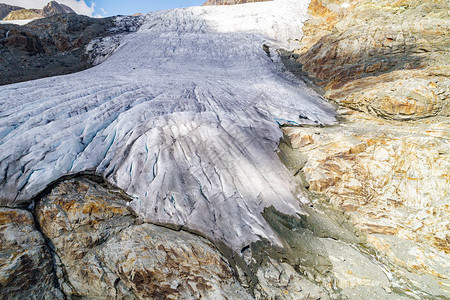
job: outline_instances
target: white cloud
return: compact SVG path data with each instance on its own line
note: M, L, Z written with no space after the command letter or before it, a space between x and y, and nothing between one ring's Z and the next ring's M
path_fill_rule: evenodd
M93 1L90 7L87 5L84 0L56 0L58 3L66 5L72 8L76 13L89 16L93 16L93 13L95 9L95 4ZM41 9L52 0L1 0L1 2L6 4L18 6L26 8L37 8Z

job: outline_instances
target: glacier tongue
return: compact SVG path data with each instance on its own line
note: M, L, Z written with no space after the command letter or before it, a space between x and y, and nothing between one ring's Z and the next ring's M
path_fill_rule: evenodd
M272 2L233 6L187 8L150 13L138 31L125 37L116 52L101 65L79 73L0 87L0 205L16 206L27 201L62 176L93 169L134 198L130 205L147 222L179 226L202 233L213 240L221 241L235 250L263 237L277 243L277 238L260 213L265 207L273 205L279 211L289 214L303 213L298 200L294 196L295 183L278 158L276 151L281 134L277 123L289 122L334 123L333 108L298 82L294 82L282 71L275 54L271 59L263 49L263 45L288 48L300 37L309 1L279 0ZM306 116L309 120L300 119L299 115Z

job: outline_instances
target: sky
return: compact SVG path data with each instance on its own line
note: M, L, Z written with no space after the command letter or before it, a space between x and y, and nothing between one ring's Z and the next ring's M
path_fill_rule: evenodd
M202 5L207 0L56 0L57 2L70 6L76 13L96 17L103 17L117 15L128 15L138 13L146 13L152 11L172 8ZM5 3L10 5L14 5L27 8L43 8L50 0L0 0L0 3Z

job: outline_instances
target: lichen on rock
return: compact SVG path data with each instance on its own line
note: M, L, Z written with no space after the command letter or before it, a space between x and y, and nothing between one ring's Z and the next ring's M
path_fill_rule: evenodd
M212 244L203 238L183 231L178 232L162 227L138 222L126 207L128 199L119 191L101 185L88 179L79 178L61 182L53 187L50 193L40 199L36 207L36 216L43 233L50 240L59 265L58 272L61 287L66 295L81 297L101 297L143 299L197 299L204 298L215 299L219 298L250 299L251 297L240 285L234 277L232 270L224 258Z

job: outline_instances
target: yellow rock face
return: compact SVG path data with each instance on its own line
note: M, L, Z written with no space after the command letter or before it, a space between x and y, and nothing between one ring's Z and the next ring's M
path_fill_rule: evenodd
M449 78L450 20L448 13L450 9L450 1L427 1L407 0L397 1L351 0L313 0L309 8L311 18L305 25L304 29L305 36L296 52L300 55L298 60L303 66L303 71L316 78L325 91L325 97L347 107L385 118L397 120L407 120L427 118L438 115L449 116L450 82Z
M440 253L435 261L443 260L443 264L449 268L450 214L450 123L446 117L433 124L378 123L367 119L356 119L359 113L353 113L340 127L318 128L284 128L285 135L290 139L292 147L298 150L307 161L302 170L309 185L309 190L326 194L333 205L347 212L355 226L361 231L370 235L379 234L394 236L422 245L423 251L427 256L431 250ZM413 267L448 278L448 274L437 271L431 264L424 263ZM312 142L304 143L305 139ZM382 252L384 247L379 247Z
M43 16L40 10L28 9L20 9L22 10L18 10L10 12L4 19L5 20L25 20L32 19L43 18Z

